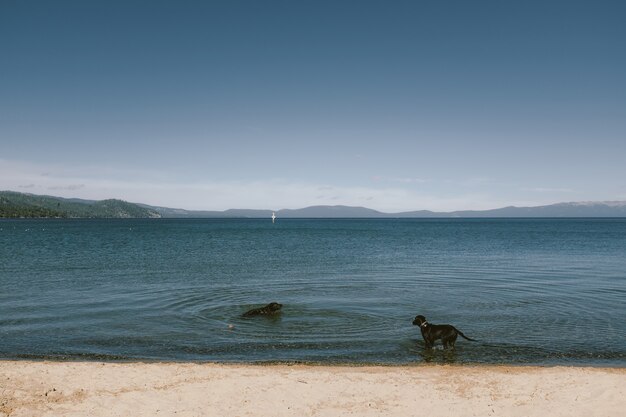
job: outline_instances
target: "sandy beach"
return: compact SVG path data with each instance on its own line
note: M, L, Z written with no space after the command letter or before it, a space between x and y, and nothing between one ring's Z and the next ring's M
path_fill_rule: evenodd
M621 416L626 408L626 368L472 366L352 367L290 365L229 365L182 363L121 363L0 361L0 416L185 416L349 416L529 416Z

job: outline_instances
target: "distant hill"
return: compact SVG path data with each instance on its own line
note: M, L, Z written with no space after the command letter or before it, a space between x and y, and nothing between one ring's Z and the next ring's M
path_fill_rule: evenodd
M372 218L387 217L391 215L371 209L362 207L354 207L337 205L335 206L325 206L313 206L300 209L288 209L280 210L275 214L279 217L284 218L317 218L321 217L344 218Z
M626 201L608 201L606 202L568 202L542 206L528 207L516 207L512 206L490 210L476 211L457 211L448 213L449 217L626 217Z
M223 211L200 211L188 210L177 208L169 208L165 207L153 206L137 203L138 206L158 213L160 217L165 218L207 218L230 217L225 215ZM242 215L237 217L243 217Z
M447 212L435 212L426 210L394 213L386 213L363 207L355 207L338 205L334 206L314 206L298 209L284 209L275 211L277 218L458 218L492 218L549 217L626 217L626 201L614 201L612 202L573 202L531 207L507 207L489 210L475 211L470 210ZM222 211L193 211L146 206L158 212L164 217L191 218L202 218L206 217L215 218L271 218L272 210L233 209Z
M161 207L142 205L159 213L163 218L270 218L274 211L279 218L362 218L385 217L394 217L394 216L363 207L335 206L313 206L300 209L284 209L275 211L269 210L241 209L230 209L223 211L198 211L179 209L173 209Z
M0 217L8 218L25 217L101 218L270 218L273 210L231 209L223 211L198 211L136 204L114 199L97 201L33 195L3 190L0 194ZM531 207L507 207L489 210L473 211L434 212L425 210L395 213L386 213L363 207L355 207L338 205L334 206L321 205L297 209L283 209L275 212L278 218L454 218L506 218L537 217L626 217L626 201L608 201L604 202L573 202Z
M132 203L114 199L95 201L72 199L66 199L58 197L36 195L7 191L1 191L0 196L0 218L128 218L157 218L162 216L157 212Z

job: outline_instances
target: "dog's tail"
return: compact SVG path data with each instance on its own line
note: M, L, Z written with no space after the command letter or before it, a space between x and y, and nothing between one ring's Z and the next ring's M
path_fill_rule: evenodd
M472 341L477 341L477 340L470 338L464 335L460 330L456 329L459 335L460 335L467 340Z

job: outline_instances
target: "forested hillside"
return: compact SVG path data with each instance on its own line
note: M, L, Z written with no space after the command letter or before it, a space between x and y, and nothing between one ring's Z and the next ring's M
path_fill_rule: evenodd
M43 196L7 191L2 191L0 195L0 218L128 218L157 218L161 215L153 210L120 200L112 199L99 201L71 200L57 197Z

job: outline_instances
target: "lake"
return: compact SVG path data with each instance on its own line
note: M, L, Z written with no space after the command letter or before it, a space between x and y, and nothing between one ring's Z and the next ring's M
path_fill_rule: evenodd
M268 219L0 220L0 357L96 360L154 360L238 362L289 362L361 364L395 364L444 363L626 366L626 219L277 219L275 225ZM416 314L424 314L431 323L450 323L478 342L458 338L455 350L426 350L418 327L411 324ZM243 312L273 301L283 303L282 313L276 317L241 318Z

